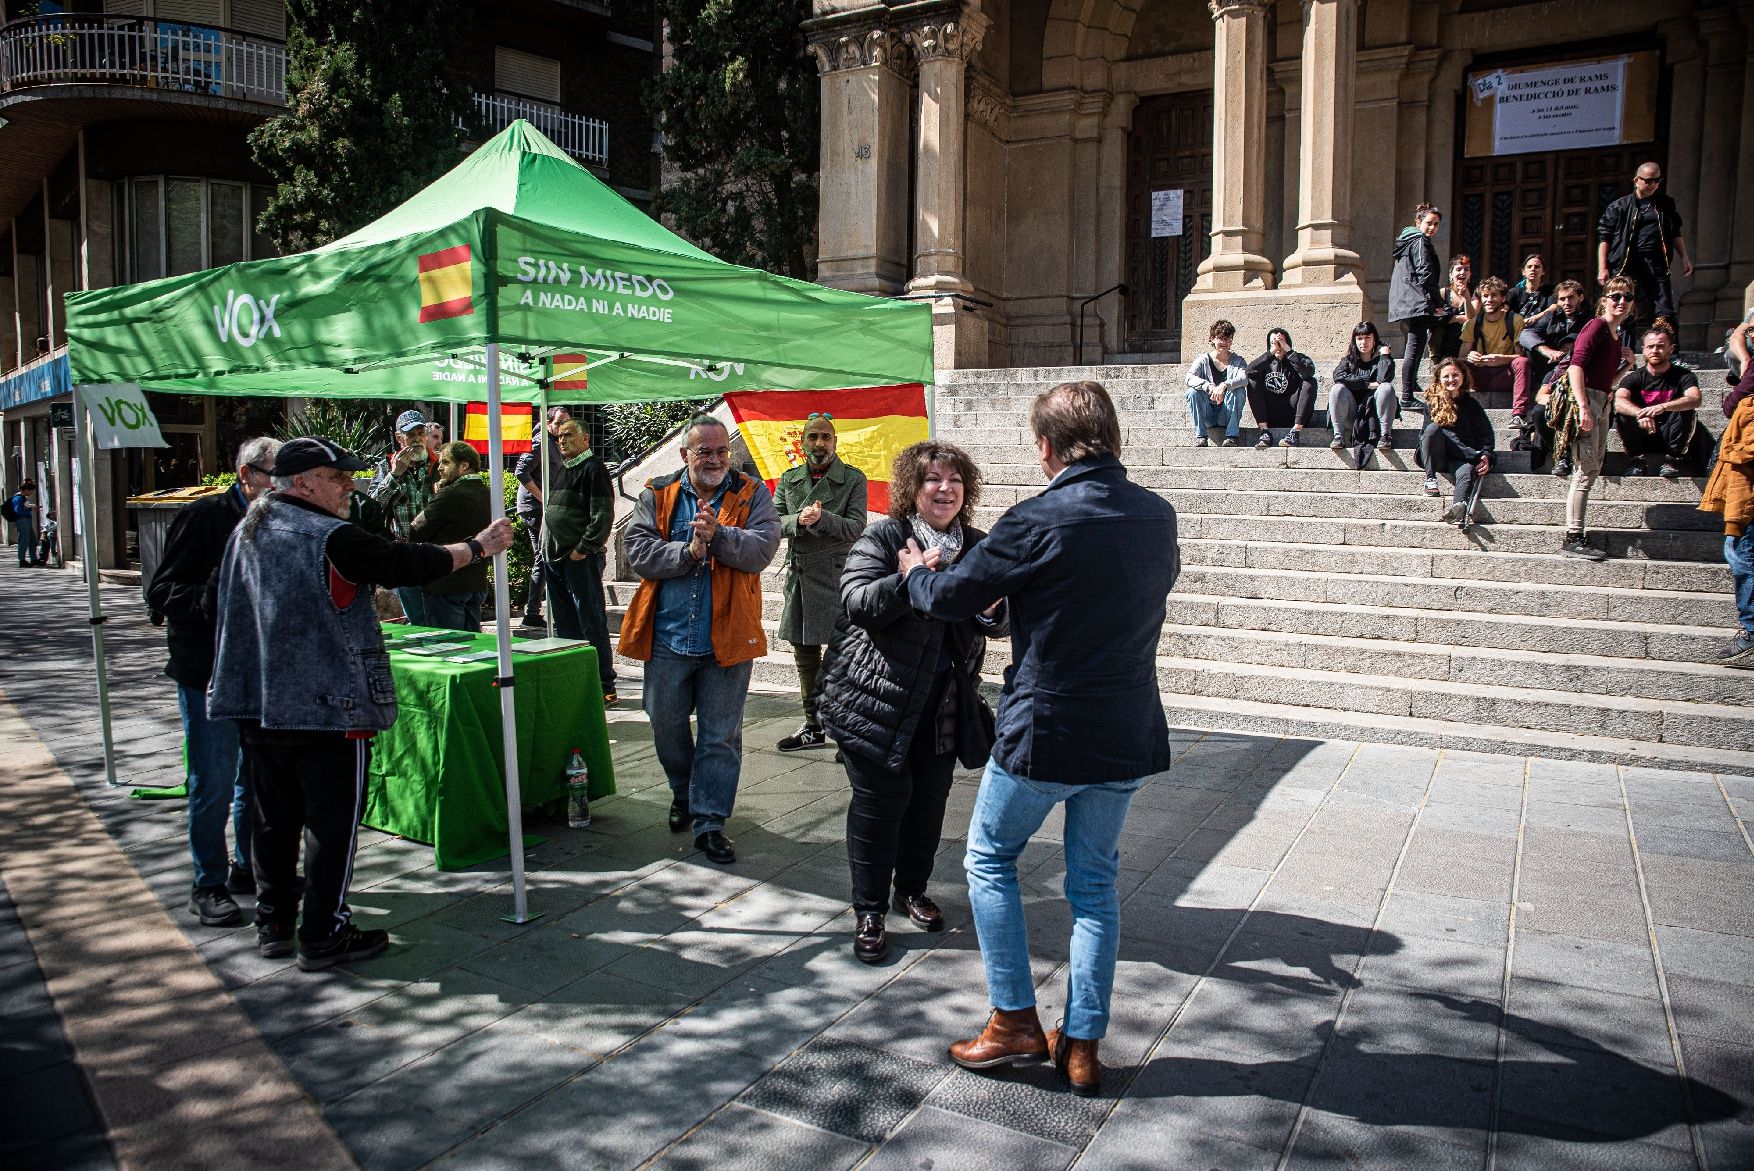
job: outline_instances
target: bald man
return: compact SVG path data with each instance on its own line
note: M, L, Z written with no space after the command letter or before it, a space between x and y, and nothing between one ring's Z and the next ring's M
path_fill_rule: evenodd
M788 545L784 606L777 635L791 644L800 684L804 722L795 733L778 741L778 750L787 752L826 746L827 738L818 720L815 690L824 645L828 642L840 613L839 583L849 551L867 524L867 477L837 457L838 437L831 414L814 412L806 419L802 440L805 462L784 472L776 483L775 504Z
M1646 324L1666 317L1672 325L1679 325L1672 283L1672 268L1678 266L1682 276L1692 276L1693 268L1682 232L1682 219L1673 198L1662 189L1666 178L1660 163L1645 162L1636 169L1632 192L1610 203L1598 221L1598 282L1604 286L1612 276L1631 277L1637 288L1639 304L1635 324Z

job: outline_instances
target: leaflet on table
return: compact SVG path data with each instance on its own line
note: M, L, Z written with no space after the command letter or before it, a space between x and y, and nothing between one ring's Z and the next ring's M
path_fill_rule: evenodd
M466 654L445 656L445 661L461 664L471 664L496 660L498 656L497 650L485 650Z
M513 639L513 652L521 654L543 654L582 647L591 645L586 640L557 638Z
M396 648L407 654L425 657L445 657L470 650L472 643L466 642L426 642L415 646L401 645ZM485 657L494 657L494 652L487 652Z

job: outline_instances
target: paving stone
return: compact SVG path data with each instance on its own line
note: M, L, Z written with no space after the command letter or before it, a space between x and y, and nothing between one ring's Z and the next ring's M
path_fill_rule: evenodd
M1488 1061L1474 1062L1414 1053L1370 1052L1337 1044L1324 1060L1310 1098L1311 1107L1374 1126L1414 1130L1437 1137L1458 1129L1486 1130L1490 1121L1493 1084L1493 1064Z
M956 1115L975 1119L1077 1149L1087 1145L1107 1116L1113 1097L1133 1071L1115 1062L1112 1049L1105 1040L1100 1055L1104 1065L1105 1097L1086 1099L1072 1096L1065 1076L1049 1062L1018 1065L985 1074L956 1068L926 1096L925 1105Z
M1628 901L1585 900L1561 894L1539 903L1521 898L1518 904L1518 932L1537 932L1595 939L1631 945L1649 938L1642 908Z
M1497 1001L1445 997L1384 985L1362 987L1351 994L1340 1022L1338 1042L1373 1052L1393 1051L1489 1062L1496 1060L1499 1026Z
M1616 795L1612 805L1606 802L1585 804L1571 803L1548 800L1530 800L1525 813L1525 820L1528 825L1574 832L1607 835L1624 839L1627 826L1625 812Z
M1690 1146L1680 1085L1673 1068L1654 1067L1599 1049L1550 1049L1518 1038L1508 1045L1501 1069L1501 1130L1604 1142L1648 1141L1659 1145L1685 1149Z
M1513 972L1516 977L1618 994L1652 998L1659 997L1654 961L1648 944L1624 944L1576 936L1519 930L1516 939Z
M1743 1046L1754 1046L1754 989L1748 982L1749 972L1725 971L1726 980L1704 979L1679 973L1668 973L1666 983L1677 1029L1680 1033Z
M948 1163L972 1171L1013 1171L1020 1167L1039 1168L1045 1171L1068 1166L1076 1153L1073 1148L927 1106L912 1117L862 1168L866 1171L909 1171Z
M1197 1168L1215 1171L1271 1171L1278 1166L1285 1134L1268 1150L1272 1137L1264 1131L1243 1142L1212 1133L1191 1118L1164 1111L1157 1102L1129 1098L1122 1101L1078 1161L1079 1171L1154 1171L1159 1168Z
M851 1167L866 1155L869 1145L740 1104L731 1104L665 1152L653 1166L668 1171L834 1171Z
M1417 1167L1424 1171L1443 1169L1469 1171L1480 1166L1485 1153L1485 1134L1465 1129L1439 1129L1419 1133L1371 1125L1322 1110L1311 1110L1304 1120L1285 1168L1290 1169L1322 1168Z
M1506 1032L1548 1048L1580 1048L1595 1049L1657 1067L1674 1064L1666 1019L1660 1000L1513 976L1505 1025Z
M1682 1044L1688 1078L1685 1088L1711 1167L1754 1167L1754 1096L1746 1091L1754 1082L1754 1048L1683 1035Z
M1507 936L1509 908L1504 905L1435 894L1394 891L1380 921L1380 929L1396 934L1428 937L1495 947L1502 945Z
M1754 868L1754 857L1741 833L1662 825L1644 825L1637 829L1639 850L1646 855L1661 855L1746 864Z
M1420 936L1400 936L1379 932L1373 937L1368 954L1363 959L1357 974L1364 986L1387 985L1420 992L1496 1001L1502 985L1504 954L1503 948Z
M1722 979L1728 974L1754 973L1754 939L1742 936L1659 925L1656 932L1665 970L1668 974L1680 974L1706 979Z
M1173 1056L1158 1056L1146 1065L1128 1091L1126 1105L1146 1104L1164 1117L1185 1121L1201 1131L1243 1143L1280 1146L1288 1135L1315 1075L1314 1059L1249 1061L1236 1059L1220 1050L1182 1049Z
M1594 1137L1570 1139L1555 1137L1545 1133L1527 1134L1508 1125L1499 1135L1496 1148L1495 1166L1503 1171L1695 1171L1698 1166L1692 1152L1645 1142L1606 1142ZM1521 1122L1532 1122L1512 1115L1511 1120ZM1547 1130L1535 1122L1536 1129Z
M855 1042L825 1036L806 1046L771 1071L740 1097L742 1103L867 1143L881 1142L904 1121L948 1074L946 1066L934 1066Z
M1208 981L1199 988L1167 1036L1161 1055L1173 1055L1196 1051L1218 1050L1230 1056L1256 1060L1300 1061L1314 1058L1319 1053L1339 1010L1341 990L1332 988L1325 996L1312 987L1291 993L1269 985Z

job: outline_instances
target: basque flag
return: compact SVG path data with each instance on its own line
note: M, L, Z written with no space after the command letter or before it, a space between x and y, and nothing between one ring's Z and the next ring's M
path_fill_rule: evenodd
M837 453L843 461L865 473L868 481L868 510L876 514L888 509L888 488L893 460L902 450L929 437L925 390L921 382L868 388L816 391L732 392L724 395L760 473L772 489L783 472L804 462L802 435L808 416L813 412L830 414L838 435Z

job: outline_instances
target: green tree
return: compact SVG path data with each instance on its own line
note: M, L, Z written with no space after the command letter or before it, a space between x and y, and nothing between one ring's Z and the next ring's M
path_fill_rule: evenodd
M451 44L468 22L468 10L459 0L380 0L368 5L352 0L288 0L288 110L254 130L248 138L256 159L279 183L261 216L260 227L283 253L303 251L343 236L394 208L459 161L459 123L472 120L470 90L452 65Z
M684 174L665 187L656 201L659 212L672 216L678 231L701 247L727 260L807 280L812 276L817 197L819 81L803 37L802 22L810 16L809 0L663 0L663 13L673 46L671 67L650 85L650 102L662 125L667 159Z

